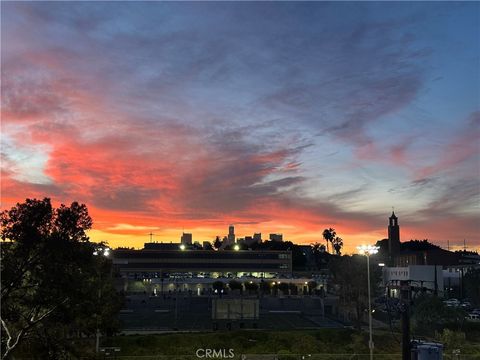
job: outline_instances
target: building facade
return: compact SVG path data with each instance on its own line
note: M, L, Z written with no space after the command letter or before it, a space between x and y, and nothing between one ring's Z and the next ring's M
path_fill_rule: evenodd
M402 284L406 283L415 291L426 291L431 293L435 293L440 296L443 296L444 290L444 279L442 266L418 265L412 265L414 266L398 267L384 267L382 270L382 274L383 284L386 289L387 295L391 297L399 297Z
M193 245L192 244L192 234L190 233L182 233L181 239L181 243L187 246Z
M178 249L170 250L142 249L144 250L113 250L113 263L117 272L126 277L155 276L175 273L190 274L194 276L198 274L206 274L212 277L225 276L229 275L235 277L250 273L254 276L265 276L265 274L275 274L290 275L292 271L292 255L290 251L241 251L185 250Z
M269 237L270 241L282 242L283 240L283 234L273 233L268 235L270 236Z

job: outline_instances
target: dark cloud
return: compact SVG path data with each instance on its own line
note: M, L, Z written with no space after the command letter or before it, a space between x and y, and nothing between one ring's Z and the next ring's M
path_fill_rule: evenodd
M159 216L163 215L159 210L154 208L152 204L159 195L159 191L155 189L144 189L137 187L121 187L110 189L101 186L90 189L93 191L94 195L91 200L93 205L101 209L121 211L132 212L139 212L150 213L153 211Z
M426 208L421 210L420 213L424 215L428 215L430 217L443 217L447 214L459 214L463 213L465 209L476 208L480 203L480 185L477 179L461 179L463 180L458 180L454 183L448 183L443 186L440 192L434 200L428 204Z

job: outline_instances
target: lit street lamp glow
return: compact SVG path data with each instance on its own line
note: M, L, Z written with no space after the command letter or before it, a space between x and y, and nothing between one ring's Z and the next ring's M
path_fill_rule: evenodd
M184 244L181 244L180 246L180 250L184 251L186 248Z
M235 251L239 251L240 249L239 245L237 243L235 246L234 244L234 249Z
M379 246L365 245L360 245L362 246L357 246L357 248L360 254L365 255L373 255L377 253L378 253Z
M379 246L366 245L362 245L357 247L360 254L366 255L367 259L367 271L368 293L368 297L369 329L369 340L370 360L373 360L373 353L374 345L372 335L372 317L371 300L370 271L370 267L369 260L370 256L378 253Z
M110 254L110 248L106 247L100 247L96 249L95 250L93 253L94 256L102 255L106 257L108 257Z

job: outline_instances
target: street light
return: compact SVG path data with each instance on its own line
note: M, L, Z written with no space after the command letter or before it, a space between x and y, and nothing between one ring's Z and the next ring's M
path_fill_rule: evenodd
M102 256L107 257L110 255L110 248L106 247L97 247L93 253L94 256L104 255ZM97 312L96 317L96 348L95 346L97 354L99 351L100 338L99 319L99 315ZM99 282L98 297L99 303L101 299L101 273L99 269L98 272L98 278Z
M187 247L183 244L180 245L180 250L184 251L186 248Z
M237 251L241 250L240 249L240 246L237 244L234 245L234 250Z
M379 246L366 245L362 245L357 247L360 254L366 255L367 259L367 269L368 291L368 298L369 320L369 340L370 360L373 360L373 353L374 345L372 337L372 314L371 303L370 274L369 259L370 255L378 253Z

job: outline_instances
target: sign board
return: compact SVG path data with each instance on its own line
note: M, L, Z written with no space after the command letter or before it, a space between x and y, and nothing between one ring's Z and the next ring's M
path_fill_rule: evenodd
M259 299L232 299L218 298L212 300L212 319L219 320L255 320L259 318Z
M432 290L437 287L438 291L443 291L443 287L444 283L442 266L426 265L413 265L406 267L383 267L383 285L391 284L393 282L408 281L410 286L425 287Z

